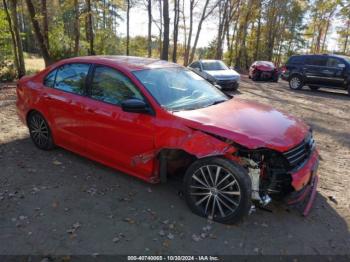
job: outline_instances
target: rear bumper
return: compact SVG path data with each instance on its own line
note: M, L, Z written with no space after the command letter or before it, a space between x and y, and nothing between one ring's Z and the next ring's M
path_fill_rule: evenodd
M23 105L21 105L17 100L16 105L16 112L18 116L22 123L26 125L27 124L26 121L26 116L24 112L25 111Z
M279 73L276 71L262 71L257 69L250 73L252 78L254 78L258 80L274 80L279 78Z

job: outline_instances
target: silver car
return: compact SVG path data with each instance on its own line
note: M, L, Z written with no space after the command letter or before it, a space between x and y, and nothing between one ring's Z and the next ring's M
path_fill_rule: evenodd
M188 67L203 77L210 82L218 85L224 90L237 90L239 86L240 76L235 70L231 69L225 65L225 63L220 60L198 60L190 64Z

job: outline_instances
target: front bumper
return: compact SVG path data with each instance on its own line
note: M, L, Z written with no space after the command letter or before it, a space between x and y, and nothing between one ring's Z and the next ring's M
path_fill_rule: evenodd
M316 196L318 181L318 174L317 174L319 162L319 155L317 151L318 150L314 150L311 156L303 166L303 167L294 172L291 173L292 181L292 187L296 190L290 194L286 199L287 205L299 205L302 209L302 213L305 217L308 215L313 204Z
M216 84L220 85L222 89L227 90L234 89L234 90L238 88L239 86L238 79L234 80L216 80Z
M305 187L309 182L314 174L317 170L319 161L319 155L316 149L311 153L311 155L302 166L302 167L296 170L297 171L292 171L290 174L292 178L292 184L293 188L297 191L299 191Z

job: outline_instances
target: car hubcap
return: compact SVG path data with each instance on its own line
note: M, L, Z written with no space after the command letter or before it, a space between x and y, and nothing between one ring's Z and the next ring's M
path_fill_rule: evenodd
M228 216L235 212L239 204L241 196L241 191L238 182L232 173L217 165L206 165L198 169L192 176L192 182L190 186L190 194L194 201L195 205L201 208L205 216L212 218L223 218Z
M41 147L45 146L47 144L49 137L49 133L47 125L44 119L41 117L37 115L35 115L31 118L30 125L30 130L32 137L36 144L40 146Z
M300 80L297 78L292 78L290 84L291 82L291 86L293 89L297 89L300 85Z

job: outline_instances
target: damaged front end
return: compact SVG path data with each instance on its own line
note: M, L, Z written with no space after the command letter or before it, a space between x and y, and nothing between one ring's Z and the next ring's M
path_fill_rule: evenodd
M311 132L302 143L283 153L268 149L262 149L250 150L242 147L233 155L239 159L241 165L246 168L251 179L252 185L252 201L263 207L269 204L273 198L275 200L283 201L288 205L294 205L301 209L303 216L308 215L315 198L318 178L317 173L318 162L319 156L315 147Z

